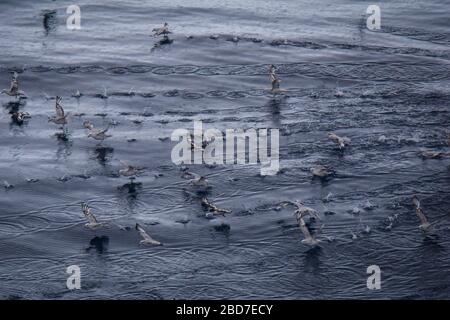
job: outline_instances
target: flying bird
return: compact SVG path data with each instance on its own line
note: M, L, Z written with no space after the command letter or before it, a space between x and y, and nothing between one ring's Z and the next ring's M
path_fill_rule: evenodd
M152 29L153 35L154 36L159 36L163 35L165 37L169 36L167 35L171 33L173 33L169 31L169 26L167 22L166 21L162 27Z
M312 246L318 245L317 244L322 241L316 239L316 237L312 235L309 229L304 220L305 215L306 216L310 216L316 218L320 220L320 216L319 218L318 213L315 209L305 206L301 201L297 201L293 203L297 208L297 210L293 213L296 217L299 227L305 238L301 242Z
M81 205L83 213L89 222L85 224L85 227L87 227L93 230L103 226L103 224L98 222L96 218L93 213L92 213L90 208L86 203L82 203Z
M9 91L8 89L4 89L0 92L3 94L4 94L17 98L26 98L25 92L24 92L21 90L19 90L18 73L16 72L14 72L12 78Z
M55 107L56 115L52 117L49 118L49 122L52 122L56 124L63 125L67 124L68 117L70 113L65 114L65 112L62 106L61 101L62 103L62 98L58 96L56 96L56 100Z
M206 177L199 175L195 173L189 172L185 171L187 172L183 172L182 177L190 180L189 183L190 184L197 187L208 187L209 183L208 184L208 180Z
M342 149L346 146L350 144L351 140L347 137L343 137L339 136L334 133L328 133L328 138L338 145L340 149Z
M153 245L158 246L163 244L155 240L149 235L147 233L137 222L135 228L143 239L139 243L142 245Z
M201 203L203 207L214 214L222 214L229 213L232 211L228 210L219 208L208 200L207 197L203 197ZM209 216L208 213L207 216Z
M119 170L119 175L121 175L127 177L133 178L144 170L144 168L140 167L136 167L128 164L128 163L124 161L120 161L124 168Z
M280 91L280 83L281 81L276 73L276 68L272 63L269 67L269 76L271 83L271 90L272 92L276 92Z
M87 121L86 120L83 124L84 127L89 131L88 135L88 139L90 137L96 140L99 140L103 142L106 139L113 136L107 133L108 129L109 131L110 124L104 129L96 129L91 122Z
M429 231L431 227L431 225L428 221L425 215L422 210L420 201L416 195L414 195L412 200L415 207L416 213L419 218L421 222L421 223L419 226L420 229L424 231Z

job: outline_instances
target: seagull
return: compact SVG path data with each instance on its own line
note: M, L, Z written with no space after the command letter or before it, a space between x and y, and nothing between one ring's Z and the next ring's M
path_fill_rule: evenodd
M230 210L222 209L219 208L208 200L207 197L203 197L201 202L202 206L208 210L208 211L213 213L216 214L221 214L228 213L232 212Z
M73 95L72 93L72 97L77 98L77 99L82 97L83 95L78 89Z
M96 140L101 140L102 142L106 139L110 137L113 135L107 134L107 130L108 132L110 126L108 123L108 126L104 129L95 129L92 123L88 121L85 121L83 124L84 127L89 130L88 137L89 138L90 137Z
M164 27L156 28L152 29L153 35L154 36L158 36L163 35L165 38L169 35L167 34L173 33L169 31L168 27L168 23L166 21L163 26Z
M421 222L419 228L424 231L429 231L431 227L431 225L428 221L421 208L421 205L419 200L417 196L415 195L414 195L412 200L415 207L416 213L418 216Z
M19 90L18 73L16 72L14 72L12 78L9 90L5 89L2 90L1 93L4 94L15 97L16 98L26 98L25 92L24 92L21 90Z
M350 144L351 140L347 137L341 137L337 135L334 133L328 133L328 138L334 142L334 143L338 144L340 149L342 149L346 146Z
M121 175L127 177L133 178L143 170L145 168L132 166L127 163L124 161L120 161L120 162L124 167L123 169L119 170L119 175Z
M3 182L4 188L8 190L9 189L15 188L14 187L14 185L10 184L8 181L4 180Z
M309 215L310 216L314 217L320 220L320 218L317 211L314 209L306 206L300 201L296 201L293 203L297 208L298 209L294 212L294 216L295 214L297 218L302 218Z
M190 179L189 184L191 184L198 187L208 187L208 180L206 177L199 175L195 173L187 172L187 171L183 173L182 177L186 179Z
M85 224L85 227L87 227L93 230L103 226L103 223L99 223L96 218L92 213L90 208L86 203L82 203L81 205L83 213L88 220L89 222Z
M322 179L334 174L334 171L330 169L325 166L321 165L316 165L310 169L311 174L312 172L313 177L317 177L322 178Z
M279 92L280 90L280 83L281 81L276 73L276 68L272 63L269 68L269 76L271 83L271 91L274 92Z
M137 222L135 228L137 230L143 239L139 243L142 245L153 245L158 246L163 244L155 240L147 234L147 233Z
M296 217L299 227L303 234L305 238L300 242L313 246L319 244L320 240L316 239L315 236L312 235L303 218L308 215L319 218L316 210L313 209L305 206L300 202L297 201L295 204L298 209L293 213Z
M423 159L439 159L443 157L449 156L450 154L448 153L441 152L435 151L422 151L420 154Z
M56 101L55 106L56 116L51 117L48 121L57 124L63 125L67 124L67 121L69 114L65 114L64 110L61 104L62 100L62 98L58 96L56 96Z

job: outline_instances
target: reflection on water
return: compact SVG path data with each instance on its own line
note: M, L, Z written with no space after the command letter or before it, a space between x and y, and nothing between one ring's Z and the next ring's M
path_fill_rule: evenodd
M206 9L199 0L142 6L138 0L117 1L113 7L98 1L80 0L82 30L67 32L63 4L54 1L46 7L35 1L23 0L24 6L1 5L0 23L6 32L0 44L0 88L9 88L12 70L20 71L20 87L29 95L26 101L0 95L0 138L0 255L0 298L76 299L80 298L219 299L248 298L449 298L450 240L449 202L450 158L421 159L420 151L450 152L449 137L450 36L447 31L447 4L438 0L418 8L410 3L392 3L381 8L388 17L406 17L403 21L387 18L378 33L364 29L365 4L345 0L310 3L303 1L245 1L211 2ZM219 129L280 128L280 172L275 176L261 177L258 165L188 165L189 171L208 177L210 188L200 190L181 177L180 167L171 163L172 131L182 128L191 129L193 120L203 120L205 127ZM315 249L305 246L292 209L280 203L299 200L320 212L320 219L311 225L324 240ZM61 95L70 114L67 132L48 122L55 110L43 97ZM85 120L115 124L112 137L102 143L86 137ZM410 198L416 193L430 222L436 223L436 235L423 236ZM60 274L71 264L81 265L83 291L68 291ZM94 231L84 227L86 218L80 210L79 202L92 204L97 218L109 226ZM382 291L366 289L366 268L375 263L382 269ZM150 37L151 21L159 21L169 17L172 34L167 40ZM119 159L147 169L134 180L119 176ZM275 64L285 93L274 95L269 91L268 65ZM138 221L153 238L165 244L161 247L143 247L134 226ZM332 168L336 174L327 179L312 178L310 168L319 164ZM206 214L201 201L205 196L219 208L232 210L223 216ZM348 147L341 151L326 137L329 131L352 139ZM11 117L14 112L29 112L32 117L19 126ZM189 6L203 9L195 16ZM71 96L79 90L81 97Z

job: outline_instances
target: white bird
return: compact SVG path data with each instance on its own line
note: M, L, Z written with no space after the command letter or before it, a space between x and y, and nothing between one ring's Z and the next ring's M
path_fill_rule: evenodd
M67 124L67 120L70 113L65 114L65 112L61 104L62 100L62 98L58 96L56 96L55 110L56 114L55 116L51 117L50 117L48 121L57 124L63 125Z
M351 140L347 137L341 137L337 135L334 133L328 133L328 138L338 145L340 149L342 149L346 146L350 144Z
M24 92L21 90L19 90L18 73L16 72L14 72L12 78L10 86L10 89L4 89L0 92L3 94L4 94L15 97L16 98L26 98L25 92Z
M103 223L99 223L94 215L91 211L90 207L85 203L82 203L81 205L83 213L89 222L85 224L85 227L87 227L93 230L103 226L104 225Z
M106 139L110 137L113 135L107 134L107 130L108 132L110 126L108 123L108 126L104 129L95 129L92 123L88 121L84 121L83 126L89 131L88 135L88 139L90 137L96 140L104 141Z
M166 37L171 33L168 28L169 25L166 21L162 27L152 29L153 35L153 36L157 36L164 35L162 36Z
M153 245L158 246L163 244L155 240L150 236L147 233L137 222L135 228L136 229L143 239L139 243L142 245Z
M421 223L419 227L421 230L426 231L430 230L431 226L422 210L420 202L417 196L415 195L414 195L412 200L415 207L416 213L419 218L421 222Z

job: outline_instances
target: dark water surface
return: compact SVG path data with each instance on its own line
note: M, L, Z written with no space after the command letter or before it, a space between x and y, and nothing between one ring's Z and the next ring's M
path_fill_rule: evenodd
M76 1L82 12L80 31L66 30L66 8L74 1L0 1L0 88L8 88L13 69L19 72L21 87L29 97L20 108L33 116L22 127L12 123L9 112L18 106L8 96L0 96L0 178L15 186L11 189L0 189L0 298L86 299L97 298L147 299L254 298L450 298L450 189L450 159L423 160L419 155L421 150L450 151L447 138L450 122L450 48L449 1L381 1L382 29L376 33L365 29L365 12L369 1L254 1L137 1ZM206 128L280 128L281 171L275 176L260 177L258 166L189 166L193 172L207 175L212 186L208 199L233 212L222 218L207 220L198 195L180 176L180 169L169 159L174 143L167 139L175 128L193 128L193 120L203 120ZM324 225L323 234L337 239L312 250L304 245L291 208L279 208L280 201L300 199L320 212ZM69 123L70 141L57 140L58 126L47 122L54 112L54 100L47 100L48 96L62 95L66 111L74 114ZM430 221L437 224L437 237L424 237L410 200L417 193ZM121 160L147 168L134 191L127 188L128 179L117 176ZM113 121L110 138L102 144L87 138L83 123L87 119L99 128ZM86 228L79 203L88 201L99 220L109 222L109 227L93 231ZM275 97L268 93L268 65L275 62L287 94ZM150 37L150 30L166 21L171 25L173 43L152 49L157 39ZM82 290L69 291L66 287L66 267L76 264L82 269ZM316 164L331 165L338 174L326 182L311 179L309 168ZM382 269L382 290L368 291L366 268L374 263ZM139 235L132 229L136 221L165 246L147 248L139 245ZM341 153L326 138L329 131L352 138L352 145ZM70 96L78 89L85 95L79 100ZM344 92L344 97L334 97L337 86ZM363 210L368 199L376 207ZM99 98L106 86L109 99ZM372 229L368 235L362 232L367 225ZM359 215L351 213L361 207ZM322 214L329 209L334 215Z

